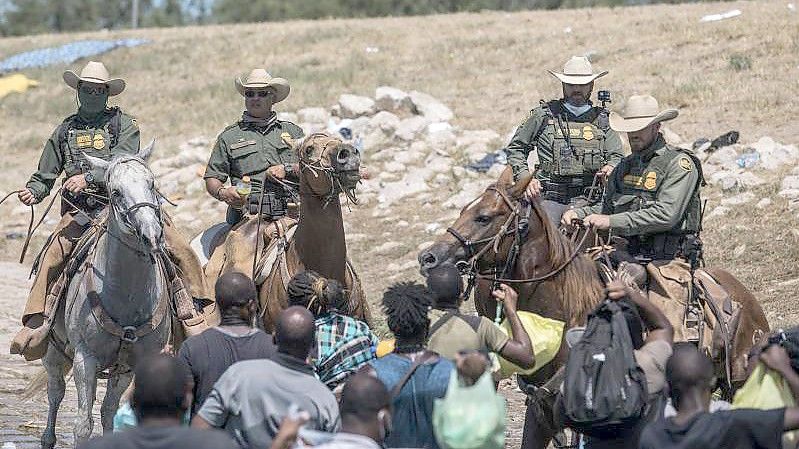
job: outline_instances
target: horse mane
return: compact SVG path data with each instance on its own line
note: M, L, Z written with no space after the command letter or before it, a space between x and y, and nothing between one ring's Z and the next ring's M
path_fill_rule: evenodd
M554 269L566 263L565 268L551 279L554 288L564 300L564 309L567 319L572 322L567 324L585 323L588 315L603 298L604 290L594 263L590 258L583 254L578 254L570 263L569 260L575 250L575 245L560 232L544 210L540 201L534 201L532 207L542 223L549 249L549 259Z

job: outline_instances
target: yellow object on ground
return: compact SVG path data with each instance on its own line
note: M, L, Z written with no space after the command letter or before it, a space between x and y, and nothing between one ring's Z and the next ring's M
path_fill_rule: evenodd
M534 373L553 359L560 349L565 323L561 321L543 317L531 312L518 311L518 314L524 328L528 334L534 350L536 364L533 368L525 370L499 356L501 378L506 378L515 373L529 375ZM500 327L509 336L511 332L509 321L504 319Z
M376 357L381 358L394 351L395 344L395 339L390 339L388 340L381 340L378 344L376 351Z
M760 361L746 382L735 394L732 407L736 409L748 408L766 410L788 407L794 407L796 404L789 386L783 377L775 371L768 368ZM799 431L783 432L783 448L796 448L799 441Z
M30 87L35 87L39 85L39 82L28 78L24 75L20 74L16 74L4 77L0 77L0 99L11 93L17 92L18 93L23 93Z

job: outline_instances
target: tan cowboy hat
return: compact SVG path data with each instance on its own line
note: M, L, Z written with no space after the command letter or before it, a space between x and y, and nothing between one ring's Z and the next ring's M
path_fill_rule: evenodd
M566 62L563 69L563 73L559 73L548 70L548 72L557 78L563 83L568 84L581 85L588 84L599 78L608 74L608 71L603 71L599 73L594 73L590 62L588 58L584 56L573 56L570 60Z
M235 83L237 89L241 95L245 95L245 90L249 88L263 88L270 87L275 90L276 97L274 101L276 103L284 100L289 94L290 90L290 86L287 80L279 77L273 77L264 69L253 69L243 82L241 77L237 77Z
M615 131L620 132L633 132L638 131L654 123L671 120L677 117L679 113L677 109L668 109L661 111L658 103L656 99L649 95L636 95L629 97L621 114L614 112L610 113L609 120L610 127Z
M73 72L69 70L65 71L62 76L66 84L72 88L77 90L80 81L101 84L105 84L108 88L109 96L114 96L120 94L125 88L126 84L124 80L120 79L111 79L108 71L102 62L89 61L85 67L81 71L79 76Z

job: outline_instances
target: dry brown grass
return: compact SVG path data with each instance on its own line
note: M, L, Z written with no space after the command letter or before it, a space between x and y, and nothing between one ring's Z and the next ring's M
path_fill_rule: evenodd
M789 116L799 108L796 55L799 51L799 16L790 13L783 2L755 1L512 13L492 12L423 17L312 21L56 35L0 39L0 56L83 38L147 37L151 45L114 51L102 57L114 74L126 77L129 88L116 100L138 118L145 139L159 135L161 154L172 153L179 143L199 135L211 137L238 116L243 101L233 88L233 76L259 65L292 81L293 93L278 109L292 111L301 107L333 104L340 93L372 94L375 87L383 84L429 92L449 104L456 113L456 124L467 129L494 128L504 135L541 99L558 95L558 84L545 71L558 68L569 55L592 52L596 67L612 71L597 86L612 90L617 100L634 93L652 92L664 105L680 107L683 115L669 127L685 138L716 135L731 129L740 129L743 141L752 141L764 134L795 144L799 128ZM708 221L706 235L710 262L730 268L763 299L774 325L799 318L788 306L798 284L777 284L798 277L795 222L784 201L776 201L772 211L752 213L751 206L734 210L728 219ZM25 95L12 95L0 101L0 168L4 172L0 189L20 186L34 168L42 143L61 119L74 110L73 92L61 82L61 66L26 72L43 85ZM432 239L423 226L434 221L448 222L453 216L435 206L425 209L414 203L394 208L389 218L373 217L373 207L356 208L347 218L350 232L369 236L349 246L373 300L390 281L415 277L414 267L387 276L383 271L387 262L413 260L418 244ZM714 23L699 23L700 16L734 8L744 11L741 17ZM388 239L402 241L404 246L387 254L372 254L369 249ZM744 243L748 247L738 258L727 255ZM396 226L398 214L411 224L405 228ZM365 53L366 46L379 47L379 53ZM438 192L444 198L452 192Z

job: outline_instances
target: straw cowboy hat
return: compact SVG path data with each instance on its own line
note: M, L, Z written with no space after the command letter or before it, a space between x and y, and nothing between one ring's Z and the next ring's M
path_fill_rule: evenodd
M102 62L89 61L85 67L80 71L80 76L69 70L65 71L62 76L66 84L72 88L77 90L79 82L83 81L91 83L104 84L108 87L109 96L114 96L120 94L125 88L126 84L124 80L120 79L111 79L108 71Z
M614 131L621 132L633 132L638 131L654 123L671 120L677 117L679 113L677 109L667 109L661 111L658 103L656 99L649 95L634 95L627 100L625 107L621 114L612 111L609 117L609 122L610 126Z
M559 73L548 70L548 72L557 78L563 83L567 84L582 85L588 84L599 78L608 74L608 71L603 71L599 73L594 73L590 62L586 56L573 56L570 60L566 62L563 69L563 73Z
M237 77L235 83L237 89L241 95L245 95L245 90L249 88L253 89L271 87L275 92L275 103L282 101L289 95L290 90L290 86L287 80L279 77L273 77L264 69L253 69L243 82L241 77Z

